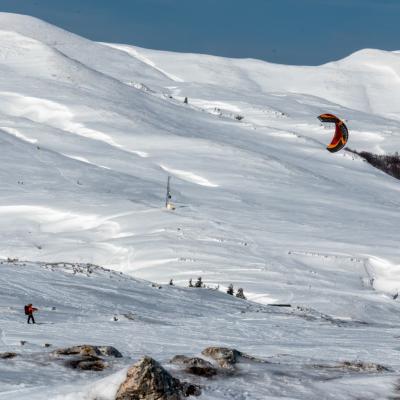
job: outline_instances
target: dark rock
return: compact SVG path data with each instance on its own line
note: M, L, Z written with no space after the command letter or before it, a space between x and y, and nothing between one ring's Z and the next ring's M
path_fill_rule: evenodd
M0 359L11 359L17 356L17 354L12 352L3 352L5 353L0 353Z
M201 394L201 390L199 386L185 382L181 383L182 391L184 397L195 396L200 396Z
M201 358L195 357L191 358L181 355L179 355L174 357L171 361L171 363L185 366L185 371L192 374L205 377L211 377L217 374L217 369L209 362Z
M96 371L100 371L104 370L107 366L107 365L102 359L97 357L87 356L88 357L84 357L74 358L66 362L66 366L70 367L74 369L89 370Z
M140 360L128 370L127 377L120 387L117 393L116 400L179 400L190 395L199 395L201 392L197 386L186 383L182 383L177 379L173 377L156 361L149 357L144 357Z
M97 348L101 355L106 356L118 358L122 358L123 356L115 347L111 346L98 346Z
M131 320L135 320L136 317L134 313L130 312L122 314L126 319Z
M162 289L162 286L158 284L154 283L152 283L151 286L158 289Z

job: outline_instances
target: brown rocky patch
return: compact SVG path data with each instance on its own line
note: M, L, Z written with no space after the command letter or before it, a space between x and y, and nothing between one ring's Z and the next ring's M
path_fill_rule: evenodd
M127 377L120 387L117 393L116 400L180 400L184 397L192 395L200 395L200 390L198 386L187 383L182 383L177 379L171 376L171 374L167 371L156 361L149 357L144 357L140 360L128 370Z
M82 357L74 358L70 360L66 361L66 365L74 369L97 371L101 371L105 369L107 367L107 363L105 363L101 358L90 356L86 356L88 357Z
M57 349L52 353L57 356L64 355L71 356L69 355L92 356L94 357L103 355L104 356L112 356L117 358L121 358L122 354L115 348L111 346L104 346L82 345L78 345L80 346L75 346L67 348Z

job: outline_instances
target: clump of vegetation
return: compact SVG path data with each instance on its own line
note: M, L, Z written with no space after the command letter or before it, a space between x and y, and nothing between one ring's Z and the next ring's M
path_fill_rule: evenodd
M191 287L200 288L204 288L205 286L203 282L201 277L198 277L198 278L195 284L193 284L192 277L189 281L189 283L188 287L193 288Z
M364 159L370 164L376 168L381 170L390 175L400 180L400 156L398 152L391 155L378 155L368 152L364 151L360 152L354 150L346 149L350 152L358 155Z
M243 288L238 288L238 289L235 296L244 300L246 300L246 298L244 294ZM226 294L234 296L234 288L233 284L230 284L228 287Z
M206 286L203 281L202 277L198 277L197 281L193 284L193 281L190 277L188 287L191 288L204 288L216 290L219 290L219 284L215 287ZM236 296L238 298L245 300L247 299L245 295L244 294L243 288L238 288L235 295L235 290L233 284L231 283L228 287L226 291L228 295ZM170 284L174 285L173 284L171 279L170 283Z

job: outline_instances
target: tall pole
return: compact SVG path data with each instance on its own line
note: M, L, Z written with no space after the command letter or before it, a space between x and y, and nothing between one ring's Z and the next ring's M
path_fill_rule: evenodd
M167 209L169 207L169 203L171 198L170 185L170 180L171 178L172 177L168 176L167 184L166 199L165 205Z

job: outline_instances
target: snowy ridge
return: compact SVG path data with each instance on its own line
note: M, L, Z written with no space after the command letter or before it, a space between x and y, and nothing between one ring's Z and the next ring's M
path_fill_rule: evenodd
M283 92L307 94L328 100L339 105L370 113L385 115L398 119L397 113L400 105L399 89L400 81L400 55L394 52L371 49L367 49L357 52L342 60L315 67L289 66L274 64L252 59L231 59L193 54L179 54L136 48L132 47L132 51L139 53L150 59L160 68L166 69L181 77L185 82L221 86L221 76L220 71L224 70L223 79L224 90L229 89L234 92L238 90L250 91L260 93Z
M359 395L367 400L391 394L399 366L396 354L400 306L394 298L400 289L398 232L400 183L347 152L331 154L324 149L332 137L333 127L322 127L315 116L329 111L345 119L350 132L349 148L387 154L400 149L399 53L365 49L339 61L316 67L291 67L254 60L237 60L201 55L154 51L126 45L95 43L30 17L0 12L0 258L28 260L27 266L3 264L0 279L1 335L0 352L12 349L26 336L33 353L47 339L58 347L83 341L106 344L115 335L115 347L126 347L128 330L137 339L124 362L108 373L117 373L137 357L157 347L163 364L172 356L168 347L179 330L180 344L174 353L195 354L213 341L265 357L289 354L287 365L295 381L286 398L319 399L327 390L339 399ZM241 302L222 293L174 288L159 291L130 277L116 279L100 274L88 282L64 271L49 271L34 261L93 264L165 285L172 278L180 288L200 275L209 287L242 287L252 303ZM49 398L72 395L74 388L62 389L69 375L60 367L61 385L47 376L20 392L21 364L0 364L4 398L40 398L42 386L49 385ZM357 359L384 364L393 372L377 376L310 374L303 383L301 370L310 363L331 363ZM282 397L284 382L276 378L282 370L253 370L255 379L248 384L234 383L238 399L264 399ZM55 276L61 281L58 308L65 308L65 321L46 311L41 318L55 325L39 327L37 335L28 329L19 311L26 301L50 308L57 296L51 286ZM117 334L112 316L118 306L143 312L139 326L129 323ZM202 398L229 399L237 396L219 381ZM164 209L167 175L172 175L171 189L175 212ZM174 330L174 308L184 315L195 307L201 319L180 317ZM292 303L293 310L277 311L266 303ZM93 316L84 311L90 291ZM234 318L235 323L227 333L219 334ZM94 378L86 375L79 378L87 385ZM161 308L164 302L169 306L164 316ZM246 315L249 306L254 314Z

